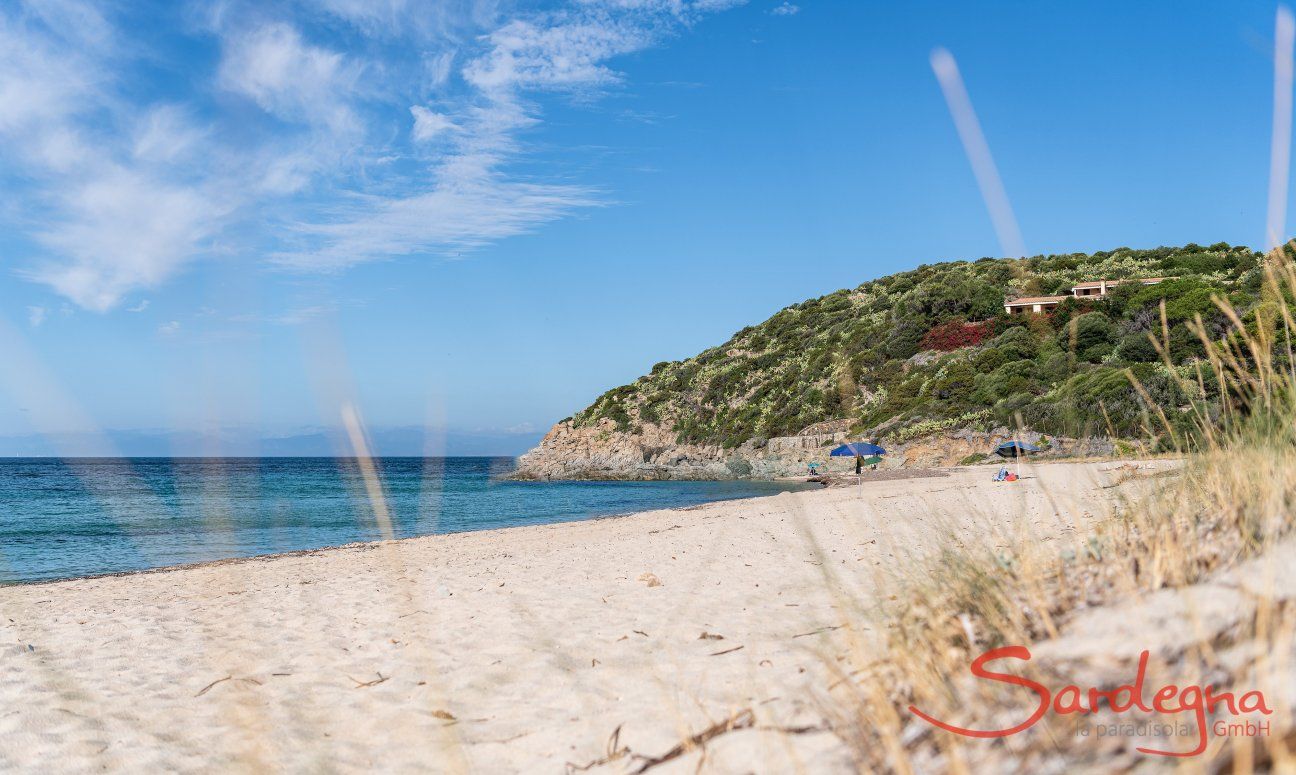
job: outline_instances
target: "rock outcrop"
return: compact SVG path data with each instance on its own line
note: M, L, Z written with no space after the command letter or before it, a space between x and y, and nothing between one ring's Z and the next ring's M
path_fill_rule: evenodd
M766 466L753 441L733 451L717 446L677 444L674 431L656 425L644 424L640 433L618 432L614 423L605 419L587 427L577 427L569 419L558 423L545 435L539 446L521 457L513 477L518 479L699 480L717 480L747 478L773 478L787 473L782 466Z
M614 422L605 419L581 428L568 419L555 425L536 448L520 457L513 479L694 480L767 479L805 475L811 462L826 464L828 471L850 471L854 458L829 458L830 449L850 439L847 419L814 424L795 436L755 439L734 448L677 443L675 431L655 424L643 424L639 433L618 431ZM963 430L940 433L896 445L881 438L889 453L881 464L882 468L932 468L958 465L976 454L987 455L999 444L1015 437L1006 428L986 432ZM1075 455L1086 456L1111 454L1112 446L1108 440L1047 439L1036 433L1021 433L1016 438L1046 447L1045 456Z

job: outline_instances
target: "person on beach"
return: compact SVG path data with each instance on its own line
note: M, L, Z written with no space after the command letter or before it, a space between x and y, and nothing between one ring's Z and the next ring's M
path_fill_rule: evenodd
M861 455L856 455L855 460L855 473L858 475L862 473L862 471L864 460Z

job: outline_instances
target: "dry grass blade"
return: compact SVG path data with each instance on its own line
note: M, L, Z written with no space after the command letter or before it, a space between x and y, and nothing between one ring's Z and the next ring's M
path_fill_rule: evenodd
M200 697L204 695L214 687L219 684L232 679L232 676L228 675L209 683L193 696Z
M379 671L377 679L365 682L360 681L348 675L347 677L355 683L357 688L366 688L381 684L391 679L390 676L383 676Z
M707 742L732 731L755 727L755 717L751 709L744 709L725 720L717 723L690 737L660 756L645 758L640 767L633 772L638 775L704 746Z
M620 744L620 733L623 725L618 725L610 735L606 747L606 751L604 756L581 765L570 762L566 763L566 773L587 771L595 767L604 765L622 758L630 754L629 748Z
M1005 746L988 746L937 730L914 717L907 708L916 704L933 717L966 720L969 728L983 728L1004 700L963 679L974 656L996 645L1038 643L1067 636L1066 625L1079 611L1117 604L1132 605L1154 593L1190 589L1250 559L1267 557L1296 527L1296 367L1290 342L1296 327L1296 272L1285 250L1271 253L1261 303L1242 313L1219 295L1214 298L1227 330L1210 329L1199 314L1184 328L1201 343L1199 360L1184 367L1170 359L1170 343L1176 336L1161 305L1159 335L1150 335L1166 373L1191 401L1176 414L1159 404L1133 373L1126 374L1143 402L1146 448L1187 453L1181 475L1115 471L1112 490L1132 493L1114 515L1077 534L1071 546L1042 545L1025 533L988 547L954 545L901 581L897 604L882 612L885 639L880 653L869 654L869 664L842 665L829 694L836 699L834 731L854 749L861 770L907 772L973 772L983 769L1065 768L1086 761L1092 766L1131 767L1137 763L1082 736L1064 719L1050 718ZM1287 660L1280 681L1296 677L1296 607L1285 604L1262 611L1227 631L1204 630L1198 642L1162 666L1189 681L1208 675L1222 683L1258 681L1265 664ZM1296 698L1285 697L1271 737L1214 746L1198 764L1217 771L1220 767L1286 769L1296 764L1290 752ZM1225 663L1219 654L1235 646L1237 655ZM1105 405L1098 402L1109 430L1113 427Z

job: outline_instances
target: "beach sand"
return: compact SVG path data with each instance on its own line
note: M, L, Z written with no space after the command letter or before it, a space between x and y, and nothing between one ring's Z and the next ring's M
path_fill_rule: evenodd
M1026 531L1038 540L1059 540L1109 511L1129 470L1109 462L1027 465L1019 483L992 483L993 466L956 469L948 477L903 479L582 522L420 538L163 571L0 588L0 768L51 771L195 771L202 770L559 772L622 752L591 771L633 772L719 722L734 718L738 728L651 769L660 772L720 772L851 771L849 751L825 725L827 689L867 650L877 631L870 614L882 586L950 542L993 541L1008 531Z

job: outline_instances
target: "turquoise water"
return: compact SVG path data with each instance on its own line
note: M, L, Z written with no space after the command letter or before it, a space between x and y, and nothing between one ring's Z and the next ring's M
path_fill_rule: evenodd
M196 459L20 459L0 459L0 584L84 576L323 547L381 538L355 461L318 458ZM771 494L804 485L761 482L507 482L496 478L512 469L513 458L388 458L376 461L396 536L403 537L580 520L652 509Z

